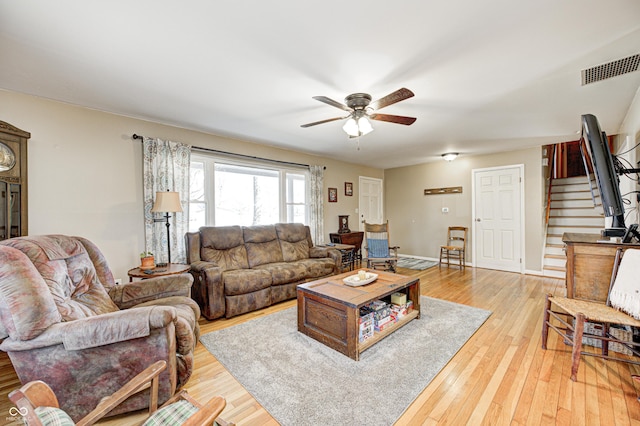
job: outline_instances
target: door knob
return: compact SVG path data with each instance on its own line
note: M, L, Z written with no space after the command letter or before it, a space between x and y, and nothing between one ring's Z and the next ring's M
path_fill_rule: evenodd
M476 222L481 222L481 219L480 218L476 218Z

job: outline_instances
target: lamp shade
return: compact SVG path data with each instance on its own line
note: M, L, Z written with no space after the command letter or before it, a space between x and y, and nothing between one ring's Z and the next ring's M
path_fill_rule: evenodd
M156 192L156 196L154 204L150 212L183 212L178 192L165 191L163 192Z

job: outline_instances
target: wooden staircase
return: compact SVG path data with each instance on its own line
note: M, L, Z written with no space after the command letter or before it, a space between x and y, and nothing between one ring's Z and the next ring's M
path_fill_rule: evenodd
M585 176L557 179L552 180L550 210L544 254L543 269L543 276L566 278L566 257L562 240L562 235L566 232L598 234L604 226L604 217L601 206L597 197L595 208L591 193L589 179Z

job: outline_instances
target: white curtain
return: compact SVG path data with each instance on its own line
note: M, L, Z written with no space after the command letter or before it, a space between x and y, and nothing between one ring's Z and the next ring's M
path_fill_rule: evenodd
M324 166L310 165L310 191L311 195L310 206L310 230L314 244L316 245L320 245L324 244L324 223L323 194L324 196L323 182Z
M153 252L157 263L168 261L166 221L154 222L154 216L159 219L163 218L164 214L151 212L157 191L174 191L179 193L182 208L183 212L170 213L171 217L169 221L170 225L171 263L186 263L186 256L184 236L188 230L189 212L189 175L191 147L181 143L145 137L143 144L143 185L145 236L145 250Z

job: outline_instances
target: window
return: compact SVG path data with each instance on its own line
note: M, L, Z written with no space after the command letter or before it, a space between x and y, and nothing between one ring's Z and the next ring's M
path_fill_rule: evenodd
M238 225L248 226L270 224L281 222L295 222L307 224L308 174L307 170L280 168L265 164L239 162L205 155L192 155L190 174L190 231L197 231L199 227L207 225L223 226Z

